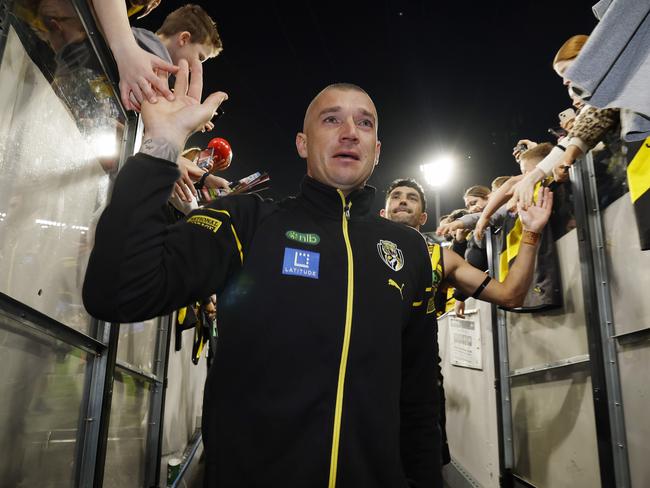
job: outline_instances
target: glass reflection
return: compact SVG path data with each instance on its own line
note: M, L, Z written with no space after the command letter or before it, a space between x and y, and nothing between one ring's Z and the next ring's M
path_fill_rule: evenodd
M75 475L75 451L77 447L84 383L91 359L86 353L15 323L0 314L0 369L3 373L0 377L0 449L3 458L0 464L0 486L13 487L31 486L48 487L73 487Z
M102 71L75 9L68 0L16 1L10 19L7 39L0 66L0 148L0 291L82 332L89 333L89 318L82 306L81 287L92 242L92 230L105 204L111 177L116 171L125 122L110 85Z
M591 395L591 379L587 370L578 365L512 379L511 389L514 455L516 460L512 471L535 486L544 487L599 487L600 483L593 403Z
M153 368L156 349L156 344L157 332L160 325L158 318L146 321L120 325L117 359L119 363L128 365L135 369L155 374L157 373Z
M118 369L115 373L115 378L111 409L111 413L104 478L104 488L117 488L140 487L144 486L146 446L146 441L148 429L151 384L141 379L122 372Z

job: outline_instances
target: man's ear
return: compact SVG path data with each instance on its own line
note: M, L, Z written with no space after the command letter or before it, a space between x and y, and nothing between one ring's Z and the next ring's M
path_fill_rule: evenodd
M374 164L376 167L379 163L379 158L380 154L381 142L378 140L376 144L376 154Z
M307 137L305 133L299 132L296 136L296 141L295 141L298 154L301 158L306 159L308 154L307 147Z
M426 212L423 212L420 216L419 221L419 225L422 226L427 222L428 216Z
M178 34L178 42L181 47L187 44L191 43L191 33L187 31L183 31Z
M379 213L381 217L386 217L386 212L384 208L382 208Z

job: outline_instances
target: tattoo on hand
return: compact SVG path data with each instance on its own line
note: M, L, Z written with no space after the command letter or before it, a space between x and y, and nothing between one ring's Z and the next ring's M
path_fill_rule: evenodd
M171 161L176 163L180 153L179 148L164 138L149 138L144 141L139 151L154 157Z

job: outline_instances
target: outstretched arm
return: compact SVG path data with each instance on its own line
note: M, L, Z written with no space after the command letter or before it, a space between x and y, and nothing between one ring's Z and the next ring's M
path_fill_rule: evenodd
M490 219L497 210L509 201L512 195L513 188L523 177L523 175L518 175L512 177L508 180L500 187L495 191L491 193L487 204L477 222L475 228L475 235L479 240L483 238L483 234L485 230L490 223Z
M93 5L108 44L117 62L120 79L119 83L121 100L127 110L140 110L142 103L145 99L154 104L157 100L156 90L161 95L173 100L173 94L165 81L157 76L157 72L177 73L177 67L146 51L139 47L130 28L124 0L93 0ZM133 93L133 102L129 95Z
M521 306L530 286L535 266L536 255L540 234L551 215L553 195L548 188L541 188L537 203L525 210L519 206L519 215L524 229L521 245L515 261L504 281L490 280L483 290L479 289L486 279L486 274L472 266L456 254L445 249L444 253L445 271L445 279L448 279L450 284L467 295L510 308Z
M188 83L189 69L186 61L182 60L176 83L176 96L174 101L162 99L156 104L143 103L145 139L140 153L129 159L117 176L110 203L104 211L97 227L94 246L89 262L83 289L84 304L92 315L100 319L119 322L142 320L169 312L182 305L220 290L230 276L242 263L241 245L235 229L246 220L241 218L241 207L231 200L217 203L220 207L202 209L191 215L188 221L168 226L164 208L179 174L176 162L179 153L189 135L208 120L226 97L225 93L213 93L202 105L200 72ZM238 202L255 205L252 199ZM240 227L239 236L245 234Z
M521 202L526 209L531 204L535 185L546 177L553 173L557 181L564 181L566 177L566 169L573 164L576 159L593 148L616 123L619 119L619 109L601 109L590 106L585 106L578 115L569 133L563 142L555 147L514 189L513 198L517 203Z

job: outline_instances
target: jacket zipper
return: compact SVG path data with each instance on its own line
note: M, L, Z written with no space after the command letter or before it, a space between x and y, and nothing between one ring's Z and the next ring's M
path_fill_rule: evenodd
M341 423L345 380L352 324L353 298L354 271L352 249L350 243L348 231L348 221L350 217L350 210L352 203L346 203L345 197L341 190L337 190L341 199L343 208L342 219L342 230L347 252L348 271L347 274L347 292L346 315L342 350L339 371L334 420L329 479L328 488L335 488L336 484Z

